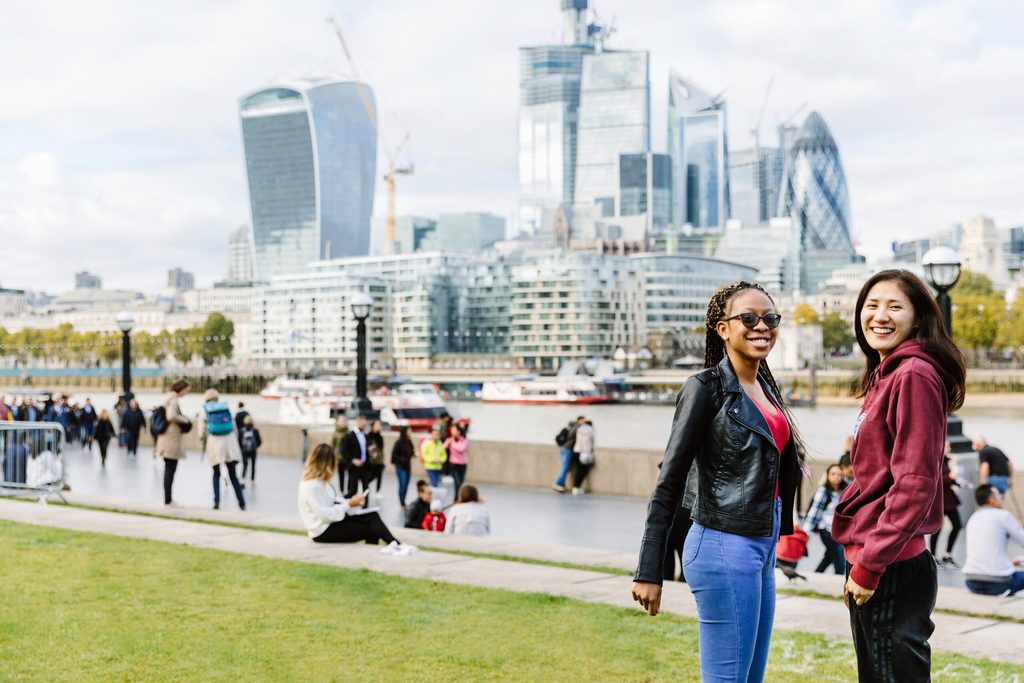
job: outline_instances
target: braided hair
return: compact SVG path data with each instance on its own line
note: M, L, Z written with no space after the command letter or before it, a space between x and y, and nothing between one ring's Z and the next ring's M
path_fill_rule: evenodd
M706 316L706 346L704 367L708 368L717 365L726 355L724 341L717 332L717 325L726 315L731 300L740 292L751 289L761 292L774 304L774 300L759 283L740 280L719 289L710 299ZM800 462L803 463L805 450L803 442L796 429L794 416L784 400L782 393L766 360L761 360L758 366L757 374L772 391L777 404L786 416L790 424L792 437L797 447L797 451Z

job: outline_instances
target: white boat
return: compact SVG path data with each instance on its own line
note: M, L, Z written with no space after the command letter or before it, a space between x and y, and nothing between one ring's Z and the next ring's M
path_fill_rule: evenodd
M592 381L581 376L544 378L533 376L526 376L500 381L492 381L483 383L479 396L481 401L495 403L550 404L587 404L610 403L613 399L598 389Z
M331 398L350 397L354 394L352 382L345 382L334 379L294 379L282 374L269 383L260 393L260 397L270 399L297 398Z

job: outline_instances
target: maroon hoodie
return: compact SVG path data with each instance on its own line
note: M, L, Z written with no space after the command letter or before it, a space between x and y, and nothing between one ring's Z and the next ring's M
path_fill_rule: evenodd
M846 556L852 565L850 577L863 588L874 589L889 565L915 556L926 550L923 536L940 530L943 517L942 469L949 389L953 381L914 340L907 340L899 346L880 363L874 374L855 425L851 456L855 481L845 489L835 510L832 531L833 538L845 547Z

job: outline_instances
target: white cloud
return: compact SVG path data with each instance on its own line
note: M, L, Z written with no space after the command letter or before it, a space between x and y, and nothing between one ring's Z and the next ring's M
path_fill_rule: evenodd
M194 269L206 285L222 272L228 233L249 215L237 113L237 98L282 74L312 70L348 71L326 16L337 15L364 77L374 84L389 137L400 138L399 118L412 134L406 161L416 162L416 175L400 179L397 208L404 214L483 209L510 216L516 201L517 46L557 41L560 29L558 0L529 0L503 4L456 0L344 3L322 0L304 3L188 0L155 8L122 0L97 0L88 4L12 2L0 9L0 60L11 66L0 76L6 105L0 112L6 154L0 158L0 244L4 244L4 284L59 290L69 286L73 270L89 267L111 284L153 290L162 286L164 270L177 265ZM895 237L916 236L985 211L1004 224L1024 224L1024 211L1016 186L1024 175L1024 137L1016 134L1024 93L1017 85L1024 68L1024 49L1019 40L1024 11L1016 2L984 5L966 0L911 3L792 3L775 0L658 1L592 0L604 20L616 19L615 44L652 51L653 141L664 145L666 79L670 65L712 90L728 89L731 146L745 147L770 77L776 80L762 128L762 141L771 140L776 122L805 102L824 115L840 147L850 186L854 231L874 251Z

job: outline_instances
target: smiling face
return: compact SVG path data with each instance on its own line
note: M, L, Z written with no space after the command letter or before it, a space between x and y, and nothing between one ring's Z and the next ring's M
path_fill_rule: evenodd
M861 310L859 323L868 345L879 353L880 359L883 359L911 336L914 327L915 311L909 299L895 280L882 280L874 285L868 292Z
M737 317L730 320L722 320L717 323L716 330L724 342L727 350L752 360L760 361L766 358L774 346L777 338L777 329L770 329L763 320L758 320L754 328L747 328ZM746 312L761 315L775 312L775 307L771 299L764 293L755 289L746 289L735 294L727 305L724 317L728 319Z

